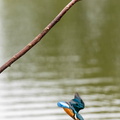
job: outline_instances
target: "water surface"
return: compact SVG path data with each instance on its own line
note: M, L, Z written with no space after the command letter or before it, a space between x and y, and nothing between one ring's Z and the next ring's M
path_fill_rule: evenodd
M119 93L120 89L120 64L119 62L120 58L119 51L120 53L119 40L120 36L119 32L120 26L120 17L119 13L120 9L119 5L120 1L106 0L86 0L76 4L52 30L43 38L43 40L9 68L0 75L0 120L5 120L66 120L71 119L63 110L57 107L56 102L65 100L68 101L73 98L75 92L79 93L83 99L86 105L86 108L80 112L85 120L120 120L120 97ZM63 1L33 0L13 0L9 1L5 0L0 0L0 65L1 65L33 39L38 34L39 34L42 30L70 0Z

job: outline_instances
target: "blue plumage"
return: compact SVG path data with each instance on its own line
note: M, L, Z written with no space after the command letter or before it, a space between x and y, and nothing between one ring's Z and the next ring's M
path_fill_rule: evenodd
M74 97L74 99L73 99L68 103L72 104L70 105L73 106L76 111L79 112L79 110L84 109L85 105L83 101L80 97L78 93L76 93Z
M75 120L84 120L82 116L78 113L81 109L84 109L85 105L83 101L77 92L74 97L75 98L71 100L68 102L64 102L66 101L59 102L57 103L58 107L62 107L68 115L69 115Z
M58 107L66 108L70 108L68 104L66 102L62 101L57 103Z

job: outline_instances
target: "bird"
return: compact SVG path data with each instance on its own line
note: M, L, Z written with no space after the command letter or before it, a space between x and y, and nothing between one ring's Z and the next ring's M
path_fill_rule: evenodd
M63 108L66 113L75 120L84 120L84 118L78 113L80 110L85 108L85 104L83 100L81 98L78 93L75 93L74 98L71 100L67 102L65 101L61 101L57 103L57 106Z

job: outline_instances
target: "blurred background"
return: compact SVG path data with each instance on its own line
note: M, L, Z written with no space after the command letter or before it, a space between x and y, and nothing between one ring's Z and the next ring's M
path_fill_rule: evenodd
M4 71L0 76L0 120L70 120L71 118L61 109L57 107L56 103L59 101L68 101L73 98L75 92L79 93L83 99L86 105L86 108L80 112L85 120L120 120L120 0L84 0L79 2L74 6L68 12L54 28L43 38L41 42L34 47L30 51L17 61L9 68ZM0 0L0 65L4 64L9 59L39 34L43 29L62 9L70 0Z

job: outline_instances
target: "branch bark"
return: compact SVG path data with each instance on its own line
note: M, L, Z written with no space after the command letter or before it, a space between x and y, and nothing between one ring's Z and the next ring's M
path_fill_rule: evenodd
M0 67L0 73L2 73L6 68L11 66L11 64L15 62L17 60L22 56L34 46L45 36L56 23L60 21L60 20L63 16L76 2L80 1L82 0L71 0L71 2L69 2L57 16L45 27L41 33L37 35L34 39L21 50L12 57L4 64Z

